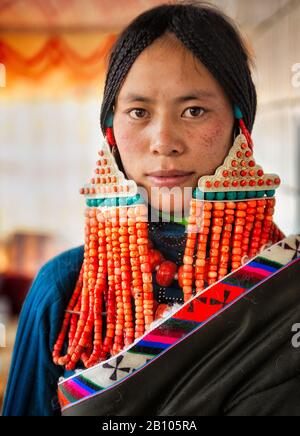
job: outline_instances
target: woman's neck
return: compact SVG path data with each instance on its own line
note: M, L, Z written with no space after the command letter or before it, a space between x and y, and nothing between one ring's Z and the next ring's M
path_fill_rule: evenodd
M162 218L169 221L169 222L173 222L179 224L181 224L186 226L188 223L188 219L184 217L179 217L172 213L166 213L162 211L159 211L159 215L161 219Z
M175 213L167 212L162 211L154 208L149 204L148 203L149 217L149 221L152 222L158 220L156 221L162 222L160 221L174 223L184 225L182 226L187 226L188 222L188 217L184 217L176 215Z

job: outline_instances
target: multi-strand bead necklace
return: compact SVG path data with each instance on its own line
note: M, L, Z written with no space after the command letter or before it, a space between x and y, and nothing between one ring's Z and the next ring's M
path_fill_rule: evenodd
M84 260L75 289L66 311L61 330L53 350L53 359L56 364L65 366L69 370L75 369L80 360L88 368L123 350L149 330L156 317L162 315L154 298L154 284L162 287L170 287L177 281L182 291L183 301L188 302L191 298L242 265L246 260L253 257L266 245L279 241L284 236L273 222L275 200L273 191L262 189L262 185L253 190L247 179L247 166L252 158L246 145L246 138L241 136L234 145L226 165L216 171L215 175L199 179L199 188L194 191L186 227L186 234L182 266L166 259L149 238L149 220L148 207L135 189L134 181L127 181L118 169L106 143L100 153L101 159L98 163L97 177L81 191L87 196L87 204L85 228ZM221 192L220 185L238 171L240 179L233 182L247 180L248 188L245 192L244 182L236 192L231 188ZM271 180L272 186L279 185L277 176L263 174L261 168L251 164L251 172L256 171L257 177L263 181ZM240 164L235 157L233 169L228 166L239 151ZM252 181L254 176L248 174Z

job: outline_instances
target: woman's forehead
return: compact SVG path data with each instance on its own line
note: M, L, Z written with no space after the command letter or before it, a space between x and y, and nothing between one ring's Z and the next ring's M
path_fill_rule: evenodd
M187 91L183 94L174 95L170 96L170 100L175 103L183 103L190 100L203 100L205 99L212 100L216 98L218 94L203 89L197 88L191 89L193 88L187 86ZM156 101L155 97L151 97L137 91L131 93L129 89L128 92L124 92L119 98L119 102L130 103L136 102L151 103L155 103Z
M207 69L175 36L171 37L167 35L158 39L141 53L131 67L121 88L117 99L123 102L153 100L161 95L167 95L171 92L174 99L186 101L188 95L196 95L202 98L210 98L218 95L223 94L222 88Z
M137 70L147 68L153 75L153 72L159 65L160 69L157 73L159 73L163 67L170 68L178 67L176 69L179 73L181 70L183 74L192 69L195 70L199 67L199 74L203 74L201 62L179 41L175 35L170 34L166 34L156 40L142 51L133 64L130 70Z

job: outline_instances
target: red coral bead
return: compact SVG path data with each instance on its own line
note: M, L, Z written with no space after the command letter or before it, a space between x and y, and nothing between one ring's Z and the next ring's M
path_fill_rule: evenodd
M154 249L150 249L149 252L149 262L151 267L151 271L153 272L157 266L161 265L164 260L165 260L163 256L159 251Z
M157 272L156 276L156 280L157 284L163 287L166 287L171 286L174 280L176 272L177 272L177 265L174 263L170 261L164 261L160 266Z
M183 265L179 267L178 272L178 282L180 287L183 288L184 284L183 279L184 281L183 273L184 275L184 270Z
M113 129L111 128L107 128L106 131L106 135L107 141L110 146L112 146L116 145L115 138L114 139Z
M162 319L164 316L164 312L168 310L168 305L166 304L159 304L156 310L155 315L155 320Z

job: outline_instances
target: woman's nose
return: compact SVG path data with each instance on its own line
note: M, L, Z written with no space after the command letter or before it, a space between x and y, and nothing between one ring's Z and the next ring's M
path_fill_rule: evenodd
M151 153L156 154L168 156L171 155L178 155L182 154L185 148L184 142L176 127L173 123L168 120L160 120L153 128L151 134L150 149Z

